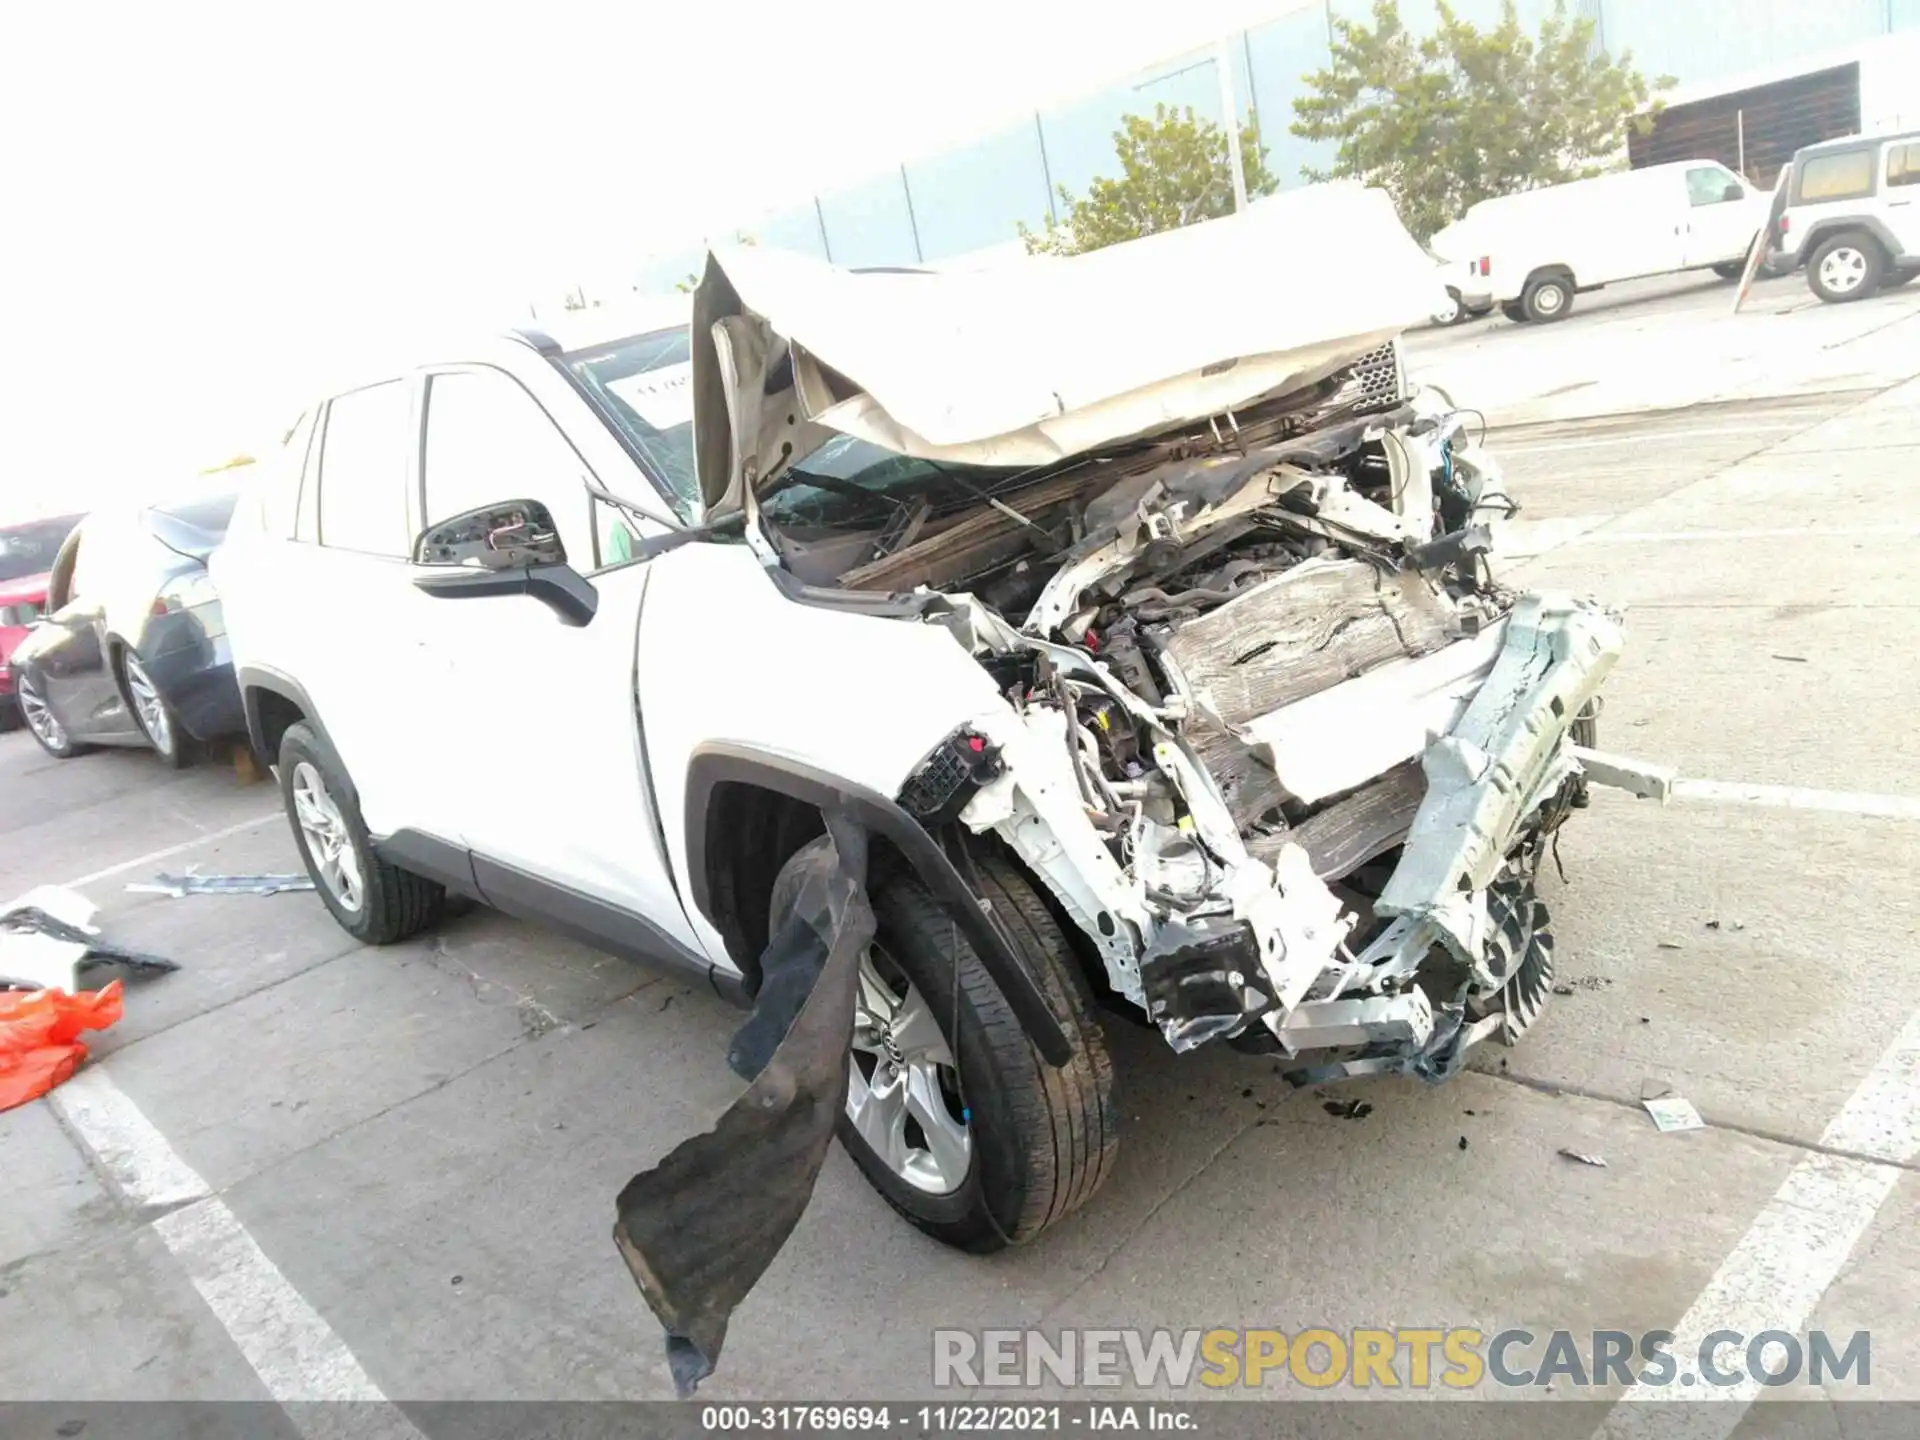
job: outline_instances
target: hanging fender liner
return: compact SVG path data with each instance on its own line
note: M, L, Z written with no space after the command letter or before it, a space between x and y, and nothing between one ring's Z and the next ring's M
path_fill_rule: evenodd
M1001 990L1029 1038L1049 1065L1058 1068L1071 1058L1070 1046L1059 1022L1022 957L933 835L895 802L871 790L782 755L723 742L710 742L697 748L689 765L685 803L688 866L693 904L715 927L725 928L713 909L708 866L708 823L714 789L725 782L752 785L805 802L827 813L842 812L895 845L920 878L947 906L985 969Z

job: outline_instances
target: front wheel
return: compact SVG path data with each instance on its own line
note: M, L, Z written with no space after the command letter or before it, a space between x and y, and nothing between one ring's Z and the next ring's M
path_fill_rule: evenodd
M57 759L71 758L82 750L52 711L39 681L31 673L23 673L18 676L17 698L22 718L35 740L45 752Z
M1739 262L1723 262L1714 264L1711 268L1713 273L1721 279L1731 281L1740 279L1745 272L1746 261Z
M895 873L874 885L875 941L863 962L854 1018L847 1107L839 1122L840 1139L872 1186L911 1224L944 1243L979 1254L1026 1242L1086 1203L1110 1174L1118 1152L1118 1111L1113 1099L1113 1069L1086 987L1064 932L1024 874L1002 856L982 855L978 862L980 890L1039 981L1073 1051L1064 1067L1051 1068L1037 1051L947 908L913 874Z
M1436 326L1449 327L1461 323L1466 317L1467 313L1459 293L1449 286L1447 303L1433 311L1430 318Z
M305 722L291 724L282 739L278 764L283 798L301 856L321 898L342 928L365 944L384 945L408 938L438 922L444 907L444 887L383 860L376 853L351 790L331 751Z

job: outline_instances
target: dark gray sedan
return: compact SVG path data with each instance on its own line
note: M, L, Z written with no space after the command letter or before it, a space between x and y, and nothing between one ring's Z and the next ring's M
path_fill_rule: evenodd
M9 660L23 718L40 746L64 759L95 745L150 746L169 766L184 766L201 743L246 732L220 604L207 573L207 558L223 538L237 498L232 492L90 514L68 537L52 567L45 611Z

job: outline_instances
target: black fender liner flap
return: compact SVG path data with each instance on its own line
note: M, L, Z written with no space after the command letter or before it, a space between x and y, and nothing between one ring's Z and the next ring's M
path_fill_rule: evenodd
M830 842L813 855L791 911L774 932L763 955L763 978L753 1013L733 1038L728 1062L749 1084L710 1131L682 1142L652 1168L634 1176L618 1195L614 1240L648 1304L666 1332L667 1354L677 1393L685 1399L717 1365L731 1315L778 1254L806 1209L846 1100L851 1032L860 957L874 937L875 922L866 891L868 831L840 810L826 814Z

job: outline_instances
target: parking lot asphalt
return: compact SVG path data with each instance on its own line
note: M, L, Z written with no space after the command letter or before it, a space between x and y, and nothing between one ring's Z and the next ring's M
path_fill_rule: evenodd
M1920 1398L1920 1193L1911 1102L1920 1090L1920 827L1915 655L1919 653L1920 310L1903 294L1841 309L1847 327L1904 341L1824 384L1819 361L1783 369L1775 348L1834 344L1832 310L1794 307L1783 288L1755 328L1775 393L1504 426L1494 435L1523 511L1501 537L1515 583L1584 590L1628 605L1630 648L1608 687L1601 742L1710 784L1664 808L1605 791L1567 830L1548 893L1564 990L1518 1048L1485 1047L1454 1083L1363 1082L1339 1090L1374 1107L1353 1120L1221 1046L1177 1058L1148 1031L1112 1024L1125 1126L1119 1169L1094 1204L1031 1247L980 1260L944 1250L895 1219L836 1148L796 1235L736 1318L706 1399L931 1396L935 1326L1387 1326L1669 1329L1726 1311L1745 1327L1871 1329L1874 1397ZM630 1175L715 1118L738 1090L722 1058L738 1014L710 996L482 910L391 949L357 948L311 895L169 898L124 891L160 870L297 871L276 791L213 763L176 775L130 751L52 762L19 732L0 736L0 894L79 880L113 939L178 959L180 972L136 987L90 1068L112 1084L0 1114L0 1399L295 1399L328 1392L306 1355L399 1401L669 1397L657 1330L609 1240L615 1194ZM1509 369L1571 374L1625 344L1598 334L1624 325L1696 354L1729 293L1688 284L1539 329L1423 334L1415 372L1469 382L1510 341ZM233 1229L185 1238L164 1197L128 1189L74 1114L120 1097L224 1206ZM1661 1135L1639 1102L1669 1092L1694 1101L1706 1127ZM1712 784L1774 787L1731 802ZM1624 393L1633 378L1608 371L1592 387Z

